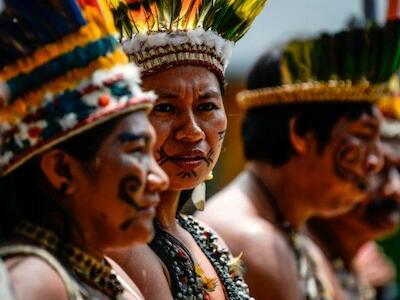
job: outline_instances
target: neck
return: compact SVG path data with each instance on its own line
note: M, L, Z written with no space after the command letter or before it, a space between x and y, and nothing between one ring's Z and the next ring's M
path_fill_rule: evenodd
M308 207L309 189L305 189L299 184L299 180L293 177L293 170L288 171L284 166L277 168L262 162L249 162L247 165L247 169L256 175L263 183L264 187L260 187L260 190L267 189L270 191L271 197L265 192L263 194L263 201L266 210L274 210L273 204L272 206L270 201L274 201L282 214L284 220L288 222L294 230L298 230L303 226L310 215L310 211ZM276 221L277 212L274 212L275 216L274 221ZM268 199L266 200L267 197L274 199Z
M55 222L52 226L52 224L48 219L46 225L39 223L41 222L21 221L17 226L15 230L17 234L21 236L23 239L27 239L44 247L49 247L49 250L57 252L58 245L64 245L62 243L66 243L67 245L76 247L90 255L100 260L104 258L105 252L99 247L87 246L83 239L81 234L77 234L79 231L69 229L69 233L63 235L62 232L67 232L60 226L59 222ZM39 237L43 229L48 232L49 236L47 236L46 243L43 242L43 237ZM55 237L51 243L51 236Z
M347 224L340 224L340 220L336 220L332 219L332 221L323 219L313 224L310 231L315 240L327 257L331 259L339 258L342 259L345 265L349 269L351 269L353 259L362 245L368 240L356 230L351 230L351 226L347 226Z
M176 216L179 202L180 191L172 190L168 190L160 194L161 199L160 204L157 208L157 219L163 228L169 231L175 231L177 226L176 220Z

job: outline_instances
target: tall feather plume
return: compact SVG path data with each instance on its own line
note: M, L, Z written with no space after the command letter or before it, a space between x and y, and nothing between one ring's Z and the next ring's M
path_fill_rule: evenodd
M397 71L400 65L400 20L393 20L386 23L385 27L380 27L373 25L366 29L353 29L333 34L322 34L319 38L312 40L293 41L286 46L282 55L282 64L287 67L289 75L285 74L286 77L290 77L293 83L298 82L317 81L340 80L346 81L349 80L355 83L366 80L373 84L378 84L388 81L393 73Z
M236 41L242 37L265 4L266 0L173 0L108 0L119 31L126 38L132 38L133 34L138 33L167 31L182 30L189 30L201 27L207 30L212 30L216 32L224 38L232 41Z

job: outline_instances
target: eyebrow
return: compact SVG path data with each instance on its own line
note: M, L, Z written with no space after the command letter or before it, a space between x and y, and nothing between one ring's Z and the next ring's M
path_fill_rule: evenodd
M201 93L200 92L199 98L202 99L217 97L218 97L222 96L217 91L213 90L209 89L211 90L207 90Z
M147 134L134 134L126 132L123 132L117 136L117 141L121 144L130 143L128 142L133 142L144 139L146 140L149 138Z
M161 98L174 99L179 98L179 94L176 93L171 91L165 90L155 90L156 94Z

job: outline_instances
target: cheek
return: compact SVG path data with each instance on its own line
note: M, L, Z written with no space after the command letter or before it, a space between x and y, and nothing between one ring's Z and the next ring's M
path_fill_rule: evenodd
M151 123L155 130L156 136L156 140L155 147L153 148L157 149L162 145L164 144L167 139L170 135L174 125L174 120L170 118L163 117L157 116L156 115L152 113L149 118Z
M214 114L214 115L212 119L206 121L203 126L203 129L205 133L206 137L211 149L215 152L216 151L221 147L226 132L227 122L226 116L224 111L219 111Z
M124 202L136 208L137 202L137 195L141 193L144 189L145 175L147 167L147 160L132 156L134 155L121 155L109 158L107 163L102 173L107 175L105 175L101 184L103 189L107 189L107 193L111 199L118 202L115 203L120 203Z
M363 162L365 154L365 150L360 142L355 139L347 138L349 139L343 139L338 145L335 150L334 154L336 166L338 169L347 172L351 171L353 172L357 172L360 170L357 170Z

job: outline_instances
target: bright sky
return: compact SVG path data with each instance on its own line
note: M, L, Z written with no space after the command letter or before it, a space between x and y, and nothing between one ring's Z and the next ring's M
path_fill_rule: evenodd
M311 35L319 33L323 31L339 31L344 27L351 16L363 17L362 0L268 0L266 7L259 17L256 20L250 30L243 39L238 42L234 50L232 59L227 71L227 77L234 77L245 78L249 70L261 53L278 43L297 36ZM380 21L384 18L387 0L375 0L377 4L377 14Z

